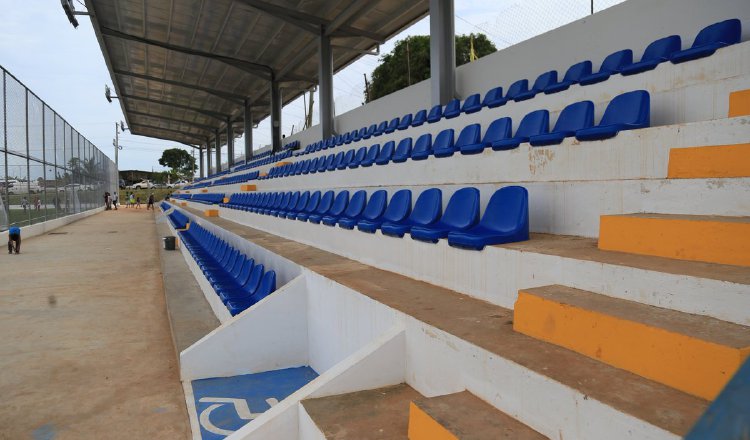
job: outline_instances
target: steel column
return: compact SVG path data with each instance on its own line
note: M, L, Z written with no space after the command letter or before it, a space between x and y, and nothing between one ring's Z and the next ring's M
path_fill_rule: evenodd
M211 173L212 162L211 149L211 142L210 138L206 138L206 169L205 176L208 177Z
M319 93L319 106L321 135L322 139L328 139L333 133L333 60L331 44L329 36L325 34L325 30L321 29L319 40L319 68L318 73L319 85L318 89Z
M282 101L279 83L274 76L271 82L271 119L272 141L272 150L274 153L280 151L282 146L281 143L281 115Z
M430 57L431 79L431 93L432 105L445 105L455 97L455 71L456 67L455 52L454 0L430 0Z
M215 162L216 160L215 167L215 173L219 173L221 170L221 149L220 134L220 130L216 128L215 135L215 156L216 154Z
M228 170L234 165L234 145L232 121L229 117L226 122L227 149L228 157Z
M204 148L199 148L199 160L200 178L204 178L205 176L204 152Z
M250 102L246 100L244 108L244 138L245 160L246 162L252 159L253 154L252 143L253 139L252 136L253 122L252 115L251 106Z

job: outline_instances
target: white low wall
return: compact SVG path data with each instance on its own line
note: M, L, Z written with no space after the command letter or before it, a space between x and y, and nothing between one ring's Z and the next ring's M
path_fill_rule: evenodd
M21 234L22 240L41 235L90 216L105 211L104 207L92 209L79 213L66 216L27 226L21 227ZM3 242L7 241L8 235L8 230L0 232L0 238Z

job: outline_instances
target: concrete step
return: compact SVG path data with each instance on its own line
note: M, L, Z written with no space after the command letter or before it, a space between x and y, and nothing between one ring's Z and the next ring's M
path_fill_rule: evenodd
M728 116L731 117L750 115L750 89L746 89L744 90L738 90L730 93L729 100L729 107Z
M524 424L516 420L473 395L467 391L436 397L417 399L410 404L409 415L409 427L408 436L409 440L499 440L503 439L538 440L547 438Z
M693 261L743 266L750 266L750 217L738 217L683 215L642 213L644 214L601 215L598 247L602 250L615 251Z
M352 440L407 439L407 435L410 403L423 396L406 384L400 384L395 386L306 400L301 402L309 416L324 435L326 439L335 440Z
M673 179L679 178L683 179L712 178L727 178L746 177L750 176L750 143L725 145L679 148L671 148L669 154L669 161L667 177Z
M704 399L713 400L750 354L750 328L703 316L689 314L646 305L559 285L520 290L514 310L513 330L558 345Z

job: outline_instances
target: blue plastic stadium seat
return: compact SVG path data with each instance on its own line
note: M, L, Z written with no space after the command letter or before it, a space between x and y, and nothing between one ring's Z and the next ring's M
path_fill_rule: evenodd
M479 144L481 141L481 125L477 123L466 126L462 129L454 146L453 151L461 151L461 149L467 146ZM437 151L435 154L437 158ZM451 156L453 153L451 151Z
M448 157L453 155L456 149L454 143L454 129L445 129L440 132L436 137L434 142L432 148L433 153L436 158Z
M557 83L557 75L558 75L556 70L552 70L539 75L535 81L532 88L525 92L520 93L515 96L514 100L518 102L519 101L527 100L533 98L536 94L540 93L547 87L552 84Z
M352 169L357 168L359 167L361 163L364 159L367 154L367 147L362 147L357 150L355 155L354 156L350 161L348 164L348 168Z
M621 74L627 76L654 69L659 64L668 60L672 54L680 50L681 46L681 40L679 35L672 35L667 37L657 40L649 44L639 62L635 62L622 68Z
M337 168L339 170L347 168L354 158L356 149L350 149L345 153L341 163L340 164Z
M518 186L509 186L497 190L490 199L484 214L479 224L465 231L449 232L448 237L449 245L457 247L478 250L482 250L485 246L529 240L528 192L525 188Z
M283 208L279 210L276 214L277 217L286 218L289 213L294 211L298 204L300 200L301 195L299 191L293 193L290 199L288 204Z
M447 119L455 118L461 114L460 100L454 99L447 103L443 112L443 117Z
M312 162L312 160L308 159L303 161L303 165L300 171L300 174L308 174L309 172L310 166Z
M438 104L438 105L433 106L430 110L427 116L427 122L430 123L434 123L439 121L443 116L442 110L442 106Z
M303 174L316 173L317 169L319 158L312 158L314 159L310 159L310 163L309 164L308 169L303 171Z
M384 190L376 190L370 197L364 209L360 209L360 213L355 215L350 215L350 209L355 200L356 194L352 197L352 201L346 211L344 217L340 218L338 222L339 226L345 229L353 229L360 220L368 220L372 221L381 217L386 206L387 198L387 192Z
M385 143L379 153L375 162L378 165L384 165L389 163L394 153L395 145L395 141L389 141Z
M372 137L377 128L377 124L373 124L366 128L366 129L363 135L362 134L362 139L368 139Z
M276 216L276 214L287 206L291 198L292 194L291 192L286 192L281 199L282 200L265 214L270 215Z
M321 217L322 223L329 226L334 226L338 219L343 216L349 203L349 191L343 190L337 194L331 207L326 215ZM362 189L355 194L359 195L358 199L362 197L360 194ZM310 221L315 222L311 215ZM362 206L364 206L364 201L362 201Z
M486 93L484 98L482 102L482 107L495 108L503 105L507 102L507 98L503 94L503 87L496 87L491 89Z
M343 138L344 142L344 144L350 144L352 141L352 133L350 132L346 132L348 133L345 133Z
M607 56L604 60L598 72L583 76L580 80L580 85L588 85L604 81L608 79L613 74L619 73L623 67L632 64L632 49L626 49L615 52Z
M304 209L298 212L295 217L297 220L306 221L310 214L314 212L318 207L318 206L321 201L321 191L316 191L311 194L310 198ZM331 199L332 197L332 191L331 193Z
M436 243L439 239L447 237L450 232L464 231L474 226L479 221L479 209L480 193L476 188L468 187L456 191L450 199L443 215L439 221L427 226L416 226L412 227L410 233L412 238L418 240Z
M398 125L397 130L403 130L407 129L411 126L413 117L411 113L404 115L401 119Z
M548 85L544 90L544 94L551 94L566 90L572 85L578 83L582 77L592 73L592 62L587 60L572 65L567 71L562 81Z
M425 133L418 138L414 144L411 154L411 160L422 160L427 159L432 152L432 135L429 133ZM396 162L395 155L394 156L394 162Z
M403 220L397 221L387 221L381 224L381 230L383 234L396 237L402 237L407 233L415 226L428 226L434 224L442 214L442 193L440 189L436 188L431 188L422 192L419 196L409 216Z
M385 129L384 132L385 134L389 134L397 130L399 126L400 122L400 118L396 117L394 118L393 118Z
M280 215L280 217L284 217L288 219L292 219L296 218L297 214L305 209L309 201L310 197L310 191L304 191L298 199L297 203L285 212L284 215Z
M579 140L597 140L609 138L615 136L619 131L633 129L648 127L650 124L650 98L648 92L644 90L638 90L636 91L628 92L615 97L608 105L600 122L597 126L577 131L575 136Z
M392 162L397 163L405 162L411 155L412 151L412 137L408 137L401 140L398 145L392 157Z
M298 215L298 220L306 220L312 223L320 223L320 221L324 215L327 215L333 204L334 198L334 193L332 190L326 192L322 197L317 207L313 213L307 214L307 218L301 219ZM348 190L346 193L348 197Z
M404 221L409 215L411 211L411 190L403 189L396 192L391 198L384 212L381 211L382 215L374 216L371 213L377 210L375 205L370 211L370 206L373 202L374 195L369 199L368 206L363 214L362 219L357 222L357 226L359 230L364 232L373 233L384 223L399 223Z
M491 123L481 141L473 144L462 145L459 147L462 154L477 154L482 152L486 148L491 147L495 144L511 137L512 132L512 121L510 117L503 117L497 119Z
M480 111L482 108L480 94L473 94L466 98L461 108L461 112L468 114L474 113Z
M742 33L740 20L735 18L716 23L706 27L699 32L690 48L673 53L670 58L671 63L680 63L699 58L708 56L714 53L717 49L740 42L741 34Z
M379 136L383 134L387 128L388 126L388 121L382 121L377 127L373 134L373 136Z
M275 291L276 287L276 278L275 271L266 271L258 285L248 296L241 298L227 301L226 305L231 315L235 316L258 302Z
M528 91L528 79L523 79L515 82L509 87L506 96L506 100L513 100L519 95L523 93Z
M589 128L593 126L594 120L594 104L590 101L581 101L567 106L563 109L558 118L552 131L548 133L530 136L529 141L532 146L540 146L558 144L562 142L564 138L574 136L578 130Z
M358 130L356 137L352 140L357 141L359 141L363 139L366 139L368 129L366 128L368 127L363 127Z
M549 112L545 108L528 113L521 121L513 137L495 142L492 145L493 150L507 150L517 148L522 142L528 142L531 136L547 133L549 128Z
M427 111L423 109L419 111L415 114L411 124L412 127L415 127L423 125L427 120Z
M380 152L380 144L374 144L368 149L364 159L361 161L360 166L364 167L368 167L373 165L377 159Z
M347 154L353 150L346 151L348 152L341 151L335 155L335 159L334 160L326 169L326 171L332 171L338 169L342 169L346 167L345 163L342 167L342 163L344 159L345 154ZM350 155L349 160L352 159Z

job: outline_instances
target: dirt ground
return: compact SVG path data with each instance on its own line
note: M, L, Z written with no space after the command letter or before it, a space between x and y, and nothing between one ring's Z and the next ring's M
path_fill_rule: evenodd
M0 420L0 439L62 440L67 439L190 439L189 423L166 313L158 251L161 244L154 226L154 215L142 208L103 212L38 237L23 240L20 255L7 255L4 247L0 256Z

